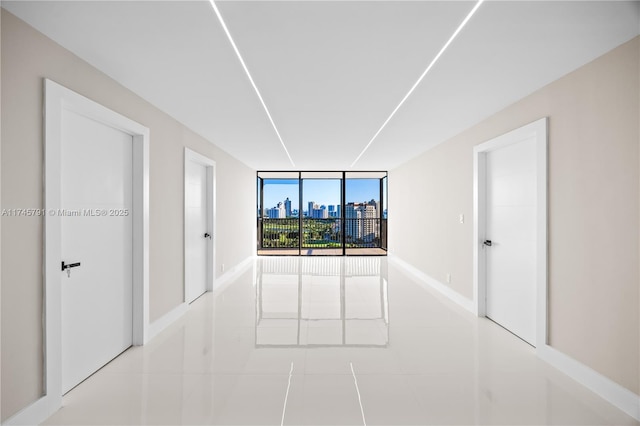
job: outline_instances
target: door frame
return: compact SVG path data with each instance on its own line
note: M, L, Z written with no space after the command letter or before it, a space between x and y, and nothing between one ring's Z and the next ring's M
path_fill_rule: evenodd
M473 199L474 206L473 253L473 275L474 305L475 313L480 317L486 317L486 253L483 249L483 243L486 238L486 154L497 149L534 138L536 145L536 177L537 185L536 224L536 326L536 346L539 350L548 344L547 327L547 261L548 257L547 240L547 180L548 166L547 151L548 129L548 119L546 117L475 146L473 152L474 172L473 176L474 180Z
M197 164L205 167L207 172L207 227L211 230L212 238L208 241L207 248L207 276L206 288L207 292L211 292L214 287L216 265L215 258L217 237L215 216L216 206L216 165L215 161L186 147L185 146L184 153L183 188L184 188L183 201L183 260L184 264L183 275L184 284L183 301L187 303L186 258L187 212L186 194L187 192L186 183L186 167L189 162Z
M64 110L71 111L133 136L132 173L133 198L132 202L133 308L133 345L143 345L149 339L149 140L150 136L148 128L93 101L49 79L44 79L44 193L44 232L43 239L44 261L44 376L44 396L36 402L38 407L50 415L62 406L61 282L61 218L57 213L61 207L61 172L62 114Z

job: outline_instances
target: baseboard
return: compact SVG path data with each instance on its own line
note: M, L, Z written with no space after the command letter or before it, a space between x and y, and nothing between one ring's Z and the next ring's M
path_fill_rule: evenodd
M189 303L184 302L179 305L149 325L149 337L148 341L156 336L185 314L189 309ZM214 289L211 291L215 294L218 293L224 288L230 284L251 264L254 259L254 256L249 256L241 262L233 267L228 269L224 274L214 280Z
M473 300L466 298L446 285L431 277L397 256L393 254L388 254L388 258L389 260L402 268L417 279L419 283L425 285L428 290L434 290L441 294L453 302L475 315L476 313Z
M214 296L218 294L222 291L244 272L252 265L256 257L255 255L251 255L246 258L242 261L226 271L225 273L218 277L214 281L212 293L215 295Z
M541 347L537 347L537 355L542 359L562 372L587 388L622 411L639 421L640 421L640 396L634 393L596 371L554 348L545 344Z
M187 312L189 308L189 303L184 302L179 305L153 322L149 324L148 333L149 336L147 340L147 343L181 317Z
M58 410L57 406L52 408L51 397L45 395L23 409L2 423L4 425L36 425L41 423Z

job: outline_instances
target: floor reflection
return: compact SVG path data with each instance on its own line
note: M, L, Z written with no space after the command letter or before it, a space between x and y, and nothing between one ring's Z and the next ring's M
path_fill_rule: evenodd
M430 289L386 257L338 258L268 257L237 271L235 279L192 302L187 313L142 347L132 347L66 395L63 407L44 423L52 425L124 424L315 425L410 425L479 424L483 425L544 424L637 425L637 422L538 358L533 348L494 323L474 316Z
M255 344L257 348L270 347L387 347L389 343L388 281L386 263L377 257L301 258L259 258L256 270L256 321Z

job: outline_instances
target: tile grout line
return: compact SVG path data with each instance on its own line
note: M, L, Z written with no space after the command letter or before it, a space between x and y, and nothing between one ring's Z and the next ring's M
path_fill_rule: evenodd
M350 366L353 378L354 378L354 382L357 394L361 412L363 422L364 426L366 426L366 421L364 412L361 400L361 396L358 385L352 362L350 362Z

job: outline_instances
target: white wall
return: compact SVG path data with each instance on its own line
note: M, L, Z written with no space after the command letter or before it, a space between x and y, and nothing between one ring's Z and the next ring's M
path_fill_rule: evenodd
M254 253L255 205L255 172L216 147L9 13L2 10L1 35L1 75L2 93L1 200L2 208L43 208L43 139L42 134L43 78L49 78L150 128L150 320L154 321L183 302L183 181L184 147L188 147L216 161L217 185L217 244L216 263L230 268ZM42 393L43 362L42 351L42 242L43 221L39 218L2 217L2 233L1 316L2 421L39 398Z
M472 264L473 154L474 146L545 116L549 116L549 309L550 345L638 395L640 388L640 243L640 141L639 119L640 38L635 38L592 62L558 80L391 172L389 178L390 195L389 240L390 251L422 272L443 283L447 273L451 273L451 288L470 300L473 296ZM465 224L459 224L458 214L465 214Z

